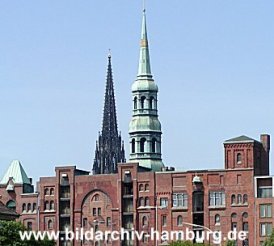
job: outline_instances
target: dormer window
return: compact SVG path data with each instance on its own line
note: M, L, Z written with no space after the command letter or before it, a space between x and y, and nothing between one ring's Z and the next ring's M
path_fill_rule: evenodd
M239 153L237 155L237 164L241 164L242 162L242 155L243 154Z

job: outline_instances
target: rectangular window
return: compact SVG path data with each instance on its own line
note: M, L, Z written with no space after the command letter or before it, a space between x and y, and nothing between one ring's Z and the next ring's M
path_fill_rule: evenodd
M163 227L167 225L167 216L165 215L163 216L162 217L162 225Z
M101 214L101 208L98 208L98 216L102 215Z
M264 204L260 205L260 217L263 218L271 218L272 216L272 205L270 204Z
M243 231L246 231L247 233L248 229L248 222L243 222Z
M93 208L93 216L96 216L96 208Z
M110 226L111 224L111 218L109 217L107 217L107 226Z
M83 221L83 227L86 227L87 225L87 218L84 218Z
M263 187L259 187L258 190L258 198L271 198L272 196L272 187L270 186L267 186Z
M166 198L160 198L160 206L163 207L167 207L168 205L168 199Z
M173 196L173 207L182 207L187 208L188 204L188 195L185 193L174 193Z
M272 232L272 223L261 223L260 226L260 236L264 237L265 236L270 236Z
M221 207L225 206L225 193L222 191L218 192L210 192L209 195L209 206L216 207Z
M232 232L233 230L237 230L237 223L236 222L232 222L231 224L231 228Z

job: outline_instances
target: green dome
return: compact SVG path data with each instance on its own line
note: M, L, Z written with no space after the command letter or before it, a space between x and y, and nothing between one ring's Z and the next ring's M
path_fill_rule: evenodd
M158 87L154 81L155 80L151 80L145 79L143 80L139 79L141 80L137 80L133 83L132 88L132 92L139 91L156 91L156 92L158 91Z
M129 126L129 133L139 131L152 131L161 132L161 124L158 118L149 116L136 116L132 118L132 119Z

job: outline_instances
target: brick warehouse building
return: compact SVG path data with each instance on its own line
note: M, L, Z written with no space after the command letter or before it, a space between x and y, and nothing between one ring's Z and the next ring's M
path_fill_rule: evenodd
M225 158L224 163L224 169L214 170L200 170L176 171L172 168L165 167L162 161L161 146L161 125L158 117L157 98L158 88L151 73L145 11L144 10L142 26L140 58L137 78L132 86L132 95L133 113L129 128L130 140L130 155L129 162L117 164L125 161L123 144L117 130L116 115L110 57L109 59L102 134L96 144L95 158L93 168L93 176L87 171L77 169L75 166L55 167L56 176L50 177L41 177L35 191L31 180L27 175L19 161L13 161L0 182L0 202L17 212L20 216L19 220L23 222L29 229L45 231L54 230L64 232L66 228L73 230L83 227L86 231L91 228L102 231L109 230L118 230L122 227L128 230L134 228L139 231L148 231L152 228L161 231L181 230L186 227L202 232L208 228L226 233L232 229L249 231L248 240L235 242L235 245L260 245L271 231L274 222L273 213L273 178L269 176L269 165L270 135L261 135L260 141L243 136L224 141ZM66 242L60 240L57 245L120 245L121 242L108 240L101 242L78 241ZM167 242L153 242L147 236L140 241L123 241L122 245L152 245L167 244Z

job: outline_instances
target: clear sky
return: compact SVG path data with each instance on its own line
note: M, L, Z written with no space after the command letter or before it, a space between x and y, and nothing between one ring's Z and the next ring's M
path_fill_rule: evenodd
M80 169L90 170L93 163L95 144L102 122L102 113L106 74L108 49L111 48L119 128L125 141L128 158L128 126L131 115L131 85L136 77L138 63L142 8L142 0L96 0L20 1L1 0L0 6L0 177L13 159L19 159L27 172L35 181L41 176L50 176L54 174L54 167L58 165L77 165ZM274 0L230 0L171 0L167 1L147 0L147 19L152 68L155 80L159 87L159 113L163 131L163 161L168 166L174 166L178 169L205 169L220 168L224 166L223 141L243 134L258 139L261 133L270 133L274 139ZM272 152L270 163L274 163Z

